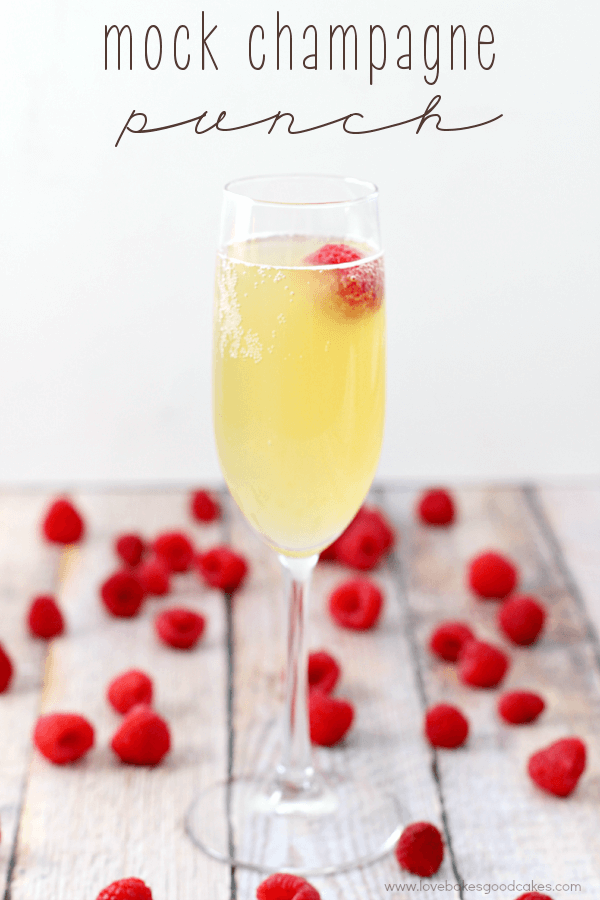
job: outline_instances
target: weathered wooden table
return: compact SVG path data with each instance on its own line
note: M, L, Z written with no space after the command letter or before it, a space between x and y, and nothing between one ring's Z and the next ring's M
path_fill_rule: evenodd
M0 640L17 664L11 688L0 697L0 897L9 900L93 900L101 888L119 877L143 877L159 900L253 900L260 876L212 861L194 848L182 829L184 813L195 792L230 771L247 772L275 764L283 655L282 587L276 561L231 508L216 526L192 525L186 491L77 492L73 497L86 518L89 533L79 547L61 551L42 542L38 525L51 496L47 491L0 493ZM515 898L533 881L554 897L600 895L600 487L509 487L456 490L460 520L450 529L425 528L414 521L415 490L381 485L370 496L391 518L399 535L396 553L371 575L386 591L385 613L376 631L355 634L335 627L325 610L325 595L351 572L330 563L318 566L311 602L310 646L330 649L343 663L343 677L337 692L355 703L357 721L342 746L316 751L317 763L326 769L351 769L362 777L396 785L407 821L428 820L443 830L447 853L437 877L422 880L401 872L393 856L370 867L335 878L312 878L324 900L372 900L407 893L449 892L444 896ZM251 560L251 575L233 602L202 586L194 575L180 575L169 598L148 600L137 619L110 619L99 602L98 586L116 566L111 542L118 532L136 529L148 537L172 528L186 528L202 550L224 540ZM548 706L536 724L518 727L505 726L495 713L498 691L474 690L458 684L453 666L434 660L425 647L434 624L448 617L470 619L480 637L505 645L513 660L504 687L529 687L543 694ZM520 564L523 588L541 597L551 611L543 638L532 648L508 647L493 623L497 604L475 601L464 588L467 559L486 547L505 551ZM108 745L119 719L105 700L106 684L113 675L135 665L155 677L156 708L170 723L174 748L155 770L120 765ZM588 766L574 794L565 800L543 794L529 781L525 764L531 752L568 734L581 736L588 744ZM52 766L32 748L31 731L39 713L61 710L84 713L96 727L96 746L81 762L65 767ZM159 646L151 624L156 611L175 601L203 611L210 623L202 643L190 653ZM461 706L472 726L468 744L459 750L433 751L422 738L425 707L441 700ZM54 591L68 620L66 634L47 645L27 635L24 616L32 595Z

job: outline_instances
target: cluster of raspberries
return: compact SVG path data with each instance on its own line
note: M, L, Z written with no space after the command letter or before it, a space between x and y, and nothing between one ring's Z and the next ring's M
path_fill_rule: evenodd
M518 567L509 559L496 551L488 551L478 555L469 562L467 573L467 585L480 601L500 600L496 619L498 628L505 639L518 646L532 646L542 633L547 614L544 605L533 595L517 592L519 577ZM510 658L503 649L485 641L478 640L468 622L443 621L430 636L429 649L437 657L448 663L456 663L458 679L466 685L477 688L495 688L502 682L510 665ZM557 741L533 754L529 759L527 769L532 780L546 792L563 797L568 796L575 788L586 764L586 746L578 737L569 737ZM469 721L457 707L444 703L428 708L423 729L430 744L438 748L454 748L464 745L469 733ZM500 695L496 706L500 717L511 726L533 723L545 709L544 698L529 690L514 690ZM455 520L455 505L447 491L437 489L423 495L417 503L417 514L423 523L446 526Z
M248 573L248 564L244 558L226 546L218 546L198 554L188 537L180 531L162 533L149 545L137 534L122 534L115 539L115 550L122 566L101 584L100 595L106 608L113 616L132 617L140 611L144 599L149 595L164 596L170 592L172 575L194 569L205 584L231 595L239 588ZM155 631L160 641L179 649L190 649L199 641L206 627L205 617L190 609L175 607L160 612L155 618ZM80 541L85 535L85 523L80 513L67 498L59 498L50 505L43 518L41 528L43 536L52 543L66 545ZM33 597L27 613L27 626L32 636L50 640L65 631L65 618L55 598L48 593ZM190 513L197 522L207 523L220 518L221 510L215 497L206 490L192 492L190 499ZM14 674L14 662L0 643L0 693L8 689Z
M152 681L146 673L133 669L122 673L113 679L107 687L107 698L114 710L125 717L111 739L111 747L122 762L132 765L147 766L156 766L170 750L171 738L168 723L151 708L154 690ZM71 763L83 757L94 746L95 732L93 725L83 716L72 713L57 712L41 716L36 723L33 736L35 746L44 757L56 765Z
M348 700L332 697L331 693L341 674L340 665L328 652L321 650L310 654L308 675L309 687L309 721L311 742L321 746L333 746L344 738L354 720L354 707ZM319 559L335 562L361 571L374 569L394 545L395 536L390 524L383 514L376 508L362 507L339 538L322 553ZM339 627L355 631L367 631L375 628L380 618L384 603L383 593L376 583L364 576L345 580L332 591L327 599L327 609L332 619Z

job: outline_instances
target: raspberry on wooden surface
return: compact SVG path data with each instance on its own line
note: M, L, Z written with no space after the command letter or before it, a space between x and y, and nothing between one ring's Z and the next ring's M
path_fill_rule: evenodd
M389 523L385 517L379 510L374 508L362 507L343 533L334 543L335 559L351 568L366 571L375 568L392 547L395 539L394 533Z
M11 682L14 671L14 669L12 661L1 644L0 645L0 693L1 693L7 690Z
M198 522L209 523L215 521L220 517L221 512L220 506L215 496L211 493L205 490L198 490L192 493L190 505L192 515Z
M120 726L112 738L111 746L114 751L124 763L135 765L153 766L158 764L169 751L171 743L168 725L151 707L142 704L134 707L126 714Z
M424 877L429 877L437 872L443 860L444 853L442 837L440 831L432 824L425 822L416 822L406 827L400 837L395 849L396 858L400 866L411 873Z
M309 692L309 701L308 699L310 736L312 743L322 746L332 746L341 741L351 727L354 717L354 708L349 702L338 698L334 698L321 691L314 690Z
M145 594L156 596L163 596L169 593L170 589L170 570L163 558L154 554L152 554L142 561L135 569L135 574L143 588Z
M77 542L82 538L85 528L83 519L72 503L68 499L63 497L54 501L47 510L42 523L42 531L47 540L55 543L66 544Z
M419 497L416 508L418 517L422 523L435 526L447 526L453 523L455 519L455 505L451 495L446 489L440 488L434 488L426 491Z
M315 651L309 654L308 661L308 677L309 689L316 689L328 694L333 690L341 674L341 669L339 664L335 658L325 651Z
M49 639L63 633L64 629L64 620L61 612L53 596L49 595L41 595L34 598L29 609L27 619L29 630L32 635L45 639Z
M359 630L366 630L374 627L379 619L383 605L383 594L377 585L365 578L347 580L337 587L329 596L328 605L330 614L337 624L348 629Z
M467 738L469 730L469 722L458 708L447 704L438 704L427 711L425 718L425 733L431 745L435 747L450 748L455 748L463 745Z
M528 762L528 771L531 778L541 789L556 796L565 797L573 792L586 765L586 747L583 741L575 736L559 740L532 755Z
M81 715L70 713L51 713L40 717L36 723L33 736L35 745L42 755L55 764L61 765L75 761L87 753L94 743L94 730L92 725Z
M546 616L546 611L542 604L533 596L521 594L513 594L503 602L498 612L498 622L501 629L508 638L515 644L526 646L533 644L537 639L543 628Z
M488 551L477 556L470 561L468 568L468 582L471 589L478 597L485 599L503 599L516 587L518 580L518 571L516 566L506 557L494 551Z
M163 611L156 616L154 622L156 633L162 642L172 647L180 649L190 649L195 646L203 634L206 623L205 617L192 610L181 607L173 607Z
M127 533L121 535L116 538L114 544L115 552L124 563L131 566L137 566L145 552L146 546L142 538L137 533Z
M152 548L155 554L161 557L171 572L186 572L191 566L194 554L194 549L192 543L184 533L177 531L161 533L152 544Z
M303 878L287 873L277 873L271 875L258 886L256 892L256 900L321 900L320 895L314 887Z
M107 697L110 703L117 712L125 714L135 705L143 704L150 705L153 697L153 684L149 676L141 670L133 669L124 672L112 679L107 688Z
M139 580L133 572L123 570L115 573L106 580L101 586L101 598L108 611L114 616L127 618L135 616L140 610L144 597L144 592Z
M244 557L236 553L226 546L219 546L198 555L195 561L198 572L208 586L219 589L227 593L232 593L240 587L248 572L248 563Z
M430 649L433 654L446 661L452 662L456 661L463 646L469 641L476 639L473 633L467 624L457 621L446 621L437 626L430 636L429 645Z
M501 717L509 724L525 724L530 723L536 720L545 708L545 702L540 696L532 692L524 691L513 691L502 694L498 701L498 711Z
M471 686L483 688L493 688L501 682L507 672L510 662L509 657L500 649L486 642L475 640L466 643L461 650L458 657L458 676L462 682Z
M96 900L153 900L152 893L145 883L139 878L132 877L115 881L102 890L98 895Z
M515 900L554 900L549 895L536 892L528 892L521 895Z

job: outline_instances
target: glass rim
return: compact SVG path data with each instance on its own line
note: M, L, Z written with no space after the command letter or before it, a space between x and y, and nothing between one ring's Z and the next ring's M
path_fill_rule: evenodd
M373 182L346 176L317 173L283 173L279 174L250 176L233 179L224 186L224 193L238 199L244 199L256 205L297 208L306 207L342 207L357 204L376 199L379 193L378 188ZM288 200L280 201L261 198L235 189L244 185L267 181L276 181L277 179L293 181L298 180L320 179L334 183L351 185L363 189L363 193L358 196L336 200L309 201L305 200L293 201Z

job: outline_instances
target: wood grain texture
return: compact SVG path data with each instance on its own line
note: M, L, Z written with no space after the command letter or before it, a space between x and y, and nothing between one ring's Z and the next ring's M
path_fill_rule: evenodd
M47 492L6 492L0 496L0 640L15 658L17 673L11 689L0 697L0 897L9 900L93 900L104 885L127 874L145 878L158 900L253 900L260 876L211 861L192 846L183 830L183 815L196 790L228 774L270 770L279 759L279 720L283 700L284 628L283 584L276 559L233 510L219 526L192 525L185 491L87 492L74 496L90 528L80 548L60 552L39 540L39 522L50 497ZM326 598L335 585L356 573L334 564L318 565L310 603L309 647L329 649L342 663L343 676L335 693L355 703L356 723L340 747L315 750L316 765L395 787L407 821L428 820L444 832L447 853L441 870L428 884L432 890L461 879L482 889L454 891L450 896L513 900L520 892L484 887L513 881L581 884L580 897L600 897L600 841L597 828L600 799L600 673L596 637L600 619L600 490L472 488L456 491L460 519L449 529L429 528L415 522L415 491L381 486L371 496L387 512L399 535L396 554L369 576L382 586L387 601L381 623L372 632L354 633L338 628L327 615ZM231 603L233 735L229 731L227 600L202 586L194 575L179 576L167 600L150 599L136 619L119 621L106 614L98 599L99 584L117 566L111 545L116 533L135 529L148 537L177 527L191 532L200 549L224 539L250 558L251 575ZM504 688L523 687L542 692L548 706L537 724L509 728L496 715L498 691L473 690L458 683L454 666L435 661L427 650L428 636L439 620L465 618L481 637L501 645L513 658ZM174 750L157 769L122 766L108 746L120 720L105 701L106 684L113 675L134 665L154 675L157 709L170 723ZM538 595L550 609L543 637L531 648L514 648L500 636L495 621L498 603L476 601L465 588L465 567L472 556L489 547L505 552L519 564L522 588ZM96 727L96 745L85 759L68 767L53 766L31 748L31 730L38 713L66 709L85 714ZM583 737L589 748L589 765L572 797L562 800L542 793L529 781L525 764L531 752L571 733ZM311 879L325 900L375 900L404 893L399 887L420 884L390 857L378 864L337 877ZM151 627L156 610L181 602L205 613L210 621L204 641L190 653L159 645ZM432 751L422 735L425 708L440 700L457 704L471 720L468 745L453 751ZM28 636L23 621L31 595L55 590L67 618L68 633L47 645Z
M0 896L4 896L7 880L12 872L16 839L31 752L31 735L40 704L46 648L45 642L31 638L26 627L26 616L30 602L35 595L54 590L57 583L60 554L40 539L40 522L49 497L43 493L3 492L0 496L0 641L14 664L14 675L8 690L0 696L0 822L2 833L0 848Z
M547 883L580 882L583 895L596 896L600 882L600 846L597 829L597 805L600 795L598 748L600 701L600 687L595 660L579 605L569 591L545 535L540 530L526 493L518 489L472 490L457 491L459 521L449 529L436 529L414 524L414 495L401 491L389 493L386 499L397 523L404 521L401 562L417 645L427 703L450 702L462 709L472 726L466 747L437 753L437 763L443 800L460 878L467 882L497 884L513 881ZM500 690L474 690L459 683L454 666L434 660L426 649L428 638L435 625L448 618L467 621L479 637L503 647L513 660L503 688L539 690L548 706L537 724L509 728L497 717L496 704ZM496 624L497 602L474 600L465 586L466 565L475 554L489 548L508 554L519 565L522 589L538 595L549 608L549 622L542 639L531 648L517 648L502 638ZM577 790L567 801L540 793L525 773L529 754L558 738L575 734L587 741L590 762ZM491 889L487 896L501 898L508 896L505 891Z
M77 552L60 597L68 620L68 634L54 642L48 654L41 712L68 711L83 713L96 728L96 746L82 761L65 767L54 766L35 752L31 757L10 900L91 898L115 878L141 876L152 888L156 897L198 898L201 890L220 900L229 896L228 871L196 850L183 832L183 816L194 794L208 782L223 776L226 768L225 661L223 634L223 603L220 593L203 588L194 574L178 576L168 600L148 599L140 616L127 620L111 618L100 604L98 587L116 567L111 541L118 532L133 529L153 537L158 531L181 527L195 534L198 544L208 546L220 536L217 530L190 526L183 492L151 495L83 495L76 498L91 529ZM109 741L121 720L104 699L109 678L130 667L138 667L152 675L156 690L155 708L170 724L173 748L162 764L154 769L122 765L110 750ZM178 651L160 645L154 634L152 621L156 611L168 605L183 604L207 614L209 625L200 646L191 651Z

